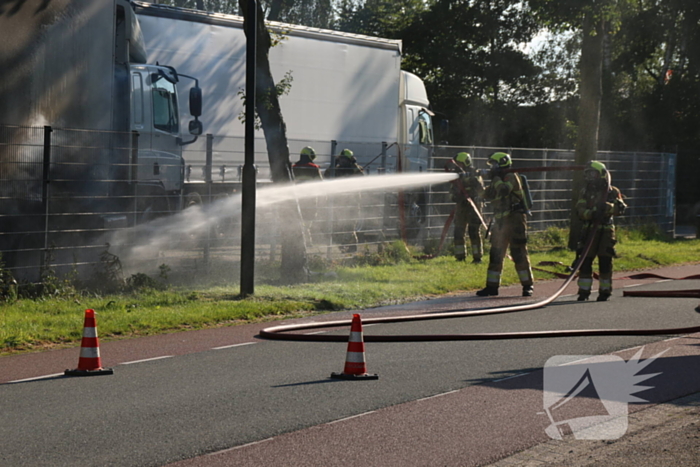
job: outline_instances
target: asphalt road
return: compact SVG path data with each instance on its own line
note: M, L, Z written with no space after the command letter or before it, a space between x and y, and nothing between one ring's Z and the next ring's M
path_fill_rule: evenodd
M105 343L101 347L104 366L114 366L115 375L84 378L51 376L77 364L77 349L0 358L0 419L0 466L158 466L185 459L187 465L298 465L345 465L347 458L325 451L334 441L347 447L345 429L362 439L355 447L358 452L378 452L367 465L426 465L404 446L422 447L423 452L440 449L435 465L480 465L547 439L543 428L549 423L532 407L542 408L542 368L553 355L599 355L665 340L670 336L630 337L589 337L470 342L366 343L367 369L381 377L375 381L342 381L329 379L330 373L342 371L346 353L346 344L265 341L254 338L262 324ZM700 315L693 311L697 300L682 298L657 299L622 297L619 289L611 302L576 303L570 295L545 308L520 313L366 326L365 334L435 334L562 329L617 328L664 328L700 325ZM664 377L654 381L655 389L642 394L654 403L700 390L700 375L686 369L697 364L697 355L685 355L698 344L686 345L666 361ZM453 296L418 304L362 311L364 317L467 309L522 301L516 296L483 299ZM700 281L651 282L637 280L647 289L699 289ZM666 271L680 277L700 272L698 265ZM368 431L362 422L377 414L384 414L375 431ZM539 298L554 290L559 282L536 285ZM456 422L455 430L435 439L427 435L441 433ZM264 459L259 452L276 453L284 457ZM319 320L350 316L346 313L323 316ZM280 443L279 449L265 448L275 442ZM502 433L484 438L480 433ZM292 438L302 443L286 444ZM414 419L404 426L405 417Z

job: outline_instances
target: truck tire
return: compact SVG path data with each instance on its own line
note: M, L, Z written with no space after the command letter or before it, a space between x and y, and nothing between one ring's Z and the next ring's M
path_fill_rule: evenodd
M186 195L184 207L186 209L193 206L200 206L204 203L200 194L196 192L191 192Z

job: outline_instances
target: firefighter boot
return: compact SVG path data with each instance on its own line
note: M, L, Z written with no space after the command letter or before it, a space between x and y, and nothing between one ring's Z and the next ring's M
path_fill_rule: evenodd
M534 291L534 289L532 285L526 285L522 287L522 296L525 297L529 297L533 295Z
M498 296L499 292L498 291L498 287L496 286L487 285L485 288L478 291L476 293L477 296Z
M599 290L599 294L596 301L608 301L612 294L611 290Z
M578 295L577 301L587 301L590 295L590 291L584 290L579 290Z

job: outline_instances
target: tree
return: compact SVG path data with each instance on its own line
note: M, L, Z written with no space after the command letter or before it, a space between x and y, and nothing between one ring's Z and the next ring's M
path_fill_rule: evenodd
M178 7L196 9L200 10L231 14L236 14L238 11L238 4L237 0L159 0L154 2Z
M614 31L619 25L619 20L624 4L629 0L598 0L594 2L581 2L577 0L529 0L530 4L536 12L541 23L555 30L581 30L580 85L579 114L575 155L575 164L582 165L594 159L597 154L603 86L603 48L606 35ZM576 248L581 224L573 208L578 200L578 195L584 184L582 172L575 172L572 190L572 202L571 225L568 246L572 249Z
M700 6L697 2L673 0L641 0L628 10L622 22L619 33L614 36L610 46L611 59L610 63L611 99L603 109L606 125L602 128L601 143L605 149L673 152L677 154L677 174L700 173L700 105L700 30L697 26L700 21ZM677 176L676 193L679 219L683 219L682 205L692 205L700 201L700 187L694 177Z
M434 109L447 115L452 122L449 142L455 144L503 144L513 110L530 99L522 91L538 70L518 45L529 41L537 29L529 10L518 0L463 1L455 0L438 0L399 33L405 49L403 67L423 78Z
M279 104L277 89L269 66L269 51L272 45L272 39L265 23L265 19L261 4L256 2L257 12L256 89L256 111L260 118L264 133L273 183L291 183L293 179L286 135L286 128ZM307 279L306 258L301 215L295 201L282 207L281 211L290 215L282 225L281 281L288 283L297 283ZM247 24L248 19L247 0L239 0L239 5Z
M332 0L265 0L262 5L268 10L267 19L270 21L279 21L287 23L327 29L332 27L334 20Z
M338 30L372 36L390 38L400 38L401 32L405 29L416 19L418 15L426 10L426 3L421 0L398 0L394 1L382 0L368 0L364 1L340 0L337 7L337 18L334 25Z

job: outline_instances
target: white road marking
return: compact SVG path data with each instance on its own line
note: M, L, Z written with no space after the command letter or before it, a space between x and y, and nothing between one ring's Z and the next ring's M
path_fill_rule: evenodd
M247 343L242 343L229 345L216 347L212 348L212 350L216 350L225 349L242 346L254 344L258 343L256 342L245 342Z
M15 383L31 381L45 379L51 378L64 375L64 373L55 373L57 374L53 374L40 376L29 378L10 381L6 384L12 383Z
M126 365L138 363L153 361L163 359L174 357L172 355L168 355L166 356L162 356L145 359L127 362L125 362L119 363L122 365Z
M329 425L345 421L356 418L376 412L374 411L369 411L363 413L347 417L329 422L328 422L324 425Z
M417 399L415 402L425 401L431 399L444 396L450 394L455 393L461 391L459 390L454 390L438 394L432 396L424 397L426 398Z
M218 455L251 446L259 444L273 440L275 437L265 439L237 446L223 450L214 452L205 455L208 456L213 456Z

